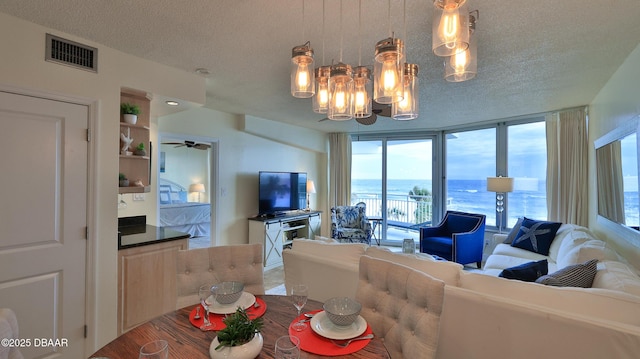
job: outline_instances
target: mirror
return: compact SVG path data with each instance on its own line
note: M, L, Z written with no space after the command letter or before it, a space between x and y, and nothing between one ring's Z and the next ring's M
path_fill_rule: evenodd
M608 133L595 141L596 153L597 193L598 214L616 223L622 224L638 230L640 225L640 204L638 174L638 154L639 150L638 143L638 127L640 120L636 117Z

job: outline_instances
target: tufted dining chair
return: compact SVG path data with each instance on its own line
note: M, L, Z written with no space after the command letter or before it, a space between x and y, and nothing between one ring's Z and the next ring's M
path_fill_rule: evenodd
M373 258L365 255L360 258L359 271L359 281L355 299L362 304L361 315L371 327L375 335L383 339L387 350L391 357L395 359L408 358L434 358L437 351L440 327L440 317L442 312L444 299L444 282L426 274L403 265L381 259Z
M17 319L15 313L10 308L0 308L0 338L5 339L19 339L19 329ZM0 359L23 359L23 356L17 347L12 347L5 345L0 345Z
M263 253L262 244L241 244L237 245L220 246L178 251L177 266L177 309L198 303L199 299L198 292L201 285L209 283L213 284L222 281L239 281L244 283L244 290L255 295L265 295L263 272Z
M336 206L331 208L331 237L343 243L364 243L370 245L372 236L372 226L366 215L366 203L360 202L353 206Z

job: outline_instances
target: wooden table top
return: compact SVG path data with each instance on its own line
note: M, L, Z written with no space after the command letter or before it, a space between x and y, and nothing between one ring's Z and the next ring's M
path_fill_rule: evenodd
M169 357L173 359L183 358L194 359L202 358L209 359L209 346L216 335L216 331L208 331L204 332L192 325L189 320L189 314L196 305L192 305L163 315L141 325L125 333L94 353L91 357L106 357L112 359L130 359L136 357L141 346L146 343L155 340L163 339L168 341L170 350ZM263 316L264 322L262 333L264 340L263 348L258 358L274 358L274 346L277 338L288 334L288 327L296 316L296 311L289 297L284 296L266 295L261 297L267 305L267 310ZM390 358L384 346L381 338L375 338L363 349L352 354L332 358ZM309 299L304 308L304 312L321 309L323 303ZM322 356L313 354L301 351L300 358L325 358Z

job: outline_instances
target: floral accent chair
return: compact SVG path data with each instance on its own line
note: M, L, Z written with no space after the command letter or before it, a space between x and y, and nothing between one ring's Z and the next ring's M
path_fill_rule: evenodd
M331 208L331 237L343 243L362 243L371 244L372 232L372 227L366 215L366 205L363 201L353 206L337 206Z

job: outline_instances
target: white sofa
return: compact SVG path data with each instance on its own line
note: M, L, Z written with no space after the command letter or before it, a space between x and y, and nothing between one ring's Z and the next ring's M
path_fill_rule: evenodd
M507 244L500 244L488 259L484 271L466 271L457 263L435 260L427 254L408 255L373 246L334 243L329 240L295 240L291 250L284 251L283 255L286 287L302 282L308 285L310 298L322 301L335 296L354 296L358 282L358 262L361 255L389 260L426 273L445 282L445 301L441 324L437 358L604 358L637 358L640 352L640 277L610 248L596 239L586 228L566 225L561 227L547 257L550 273L572 262L579 263L584 258L595 255L600 261L593 288L579 288L555 287L497 277L503 268L541 259L532 253L522 253Z

